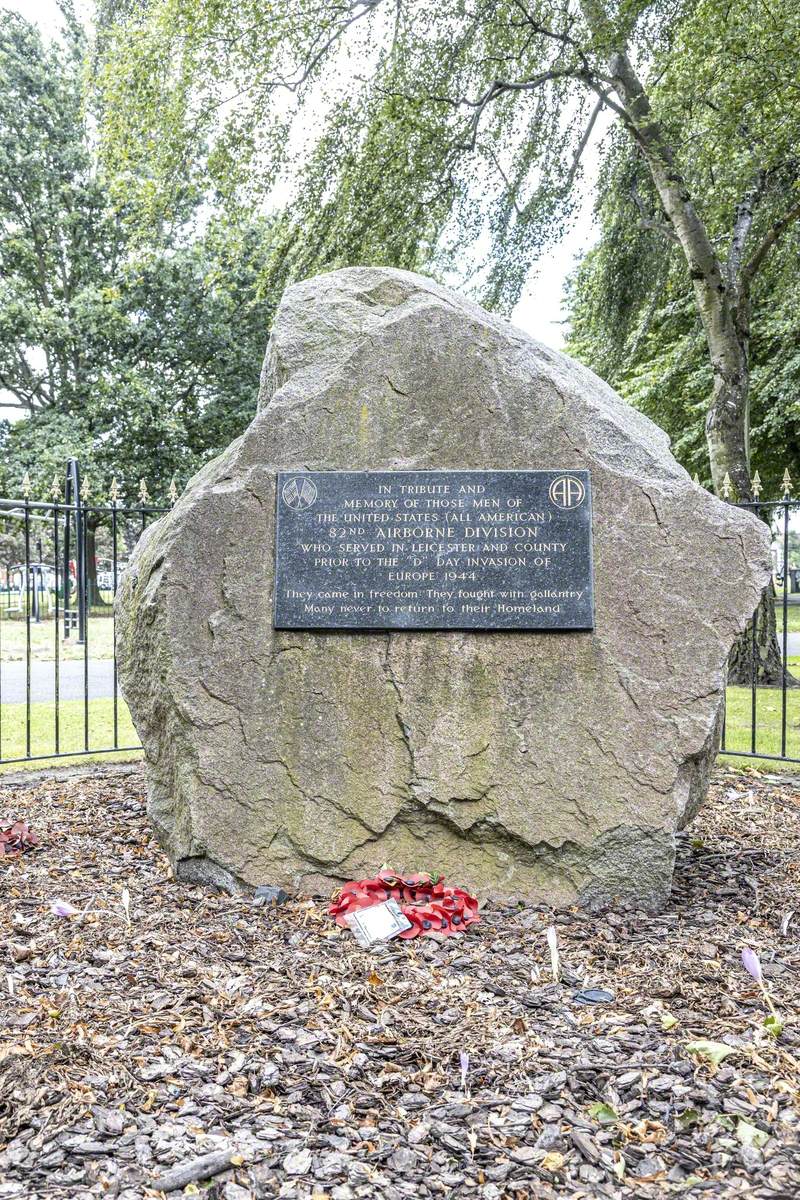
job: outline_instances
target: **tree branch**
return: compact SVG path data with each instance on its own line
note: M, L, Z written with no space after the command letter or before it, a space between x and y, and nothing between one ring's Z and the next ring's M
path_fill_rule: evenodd
M735 287L741 265L745 243L750 232L755 208L763 192L766 180L765 172L760 170L737 207L726 268L728 283L731 288Z
M509 200L517 216L521 218L523 211L517 203L514 193L514 187L503 169L497 156L493 150L489 149L488 153L505 185Z
M569 30L574 21L574 17L567 16L567 24L565 29L561 31L551 29L539 22L520 0L513 0L516 8L523 14L524 22L530 27L532 31L542 36L556 41L565 46L569 46L580 58L587 75L592 73L589 64L585 51L578 41L572 37Z
M603 93L599 96L577 148L573 153L573 160L565 182L562 189L564 193L568 192L572 186L584 151L589 141L598 117L606 104L607 94Z
M665 237L673 243L678 243L679 239L673 227L667 222L659 219L649 214L646 206L639 192L635 179L628 191L640 215L639 226L643 229L656 232Z
M13 348L14 356L18 362L21 373L26 382L26 389L31 399L31 405L38 398L44 406L52 403L52 394L49 395L45 385L48 375L36 375L31 368L22 349L17 344Z
M614 80L614 87L621 101L625 124L639 147L647 163L663 208L686 258L692 280L703 293L698 298L705 325L724 322L725 318L721 310L724 290L721 267L705 226L692 201L686 181L676 164L673 152L661 125L653 114L649 98L625 50L621 49L611 53L609 66ZM590 0L582 0L590 25L598 19Z
M500 95L507 92L533 91L554 80L570 78L578 79L583 77L582 70L574 67L567 68L552 68L527 81L514 81L494 80L482 95L475 100L469 100L465 96L451 102L456 107L464 105L475 110L468 127L470 140L457 144L456 149L474 150L481 118L488 105Z
M2 394L4 389L15 396L17 395L12 389L8 389L0 385L0 408L5 409L18 409L26 411L30 414L36 411L36 405L19 397L13 402L4 398Z
M749 289L750 284L762 265L772 247L780 238L787 228L800 219L800 201L780 219L771 226L753 255L744 267L741 273L741 285L743 289Z
M34 412L37 406L34 393L20 387L18 381L13 381L0 372L0 394L4 391L16 397L17 403L11 403L4 400L0 406L11 408L24 408L30 413Z
M638 132L636 126L623 106L612 99L608 88L602 85L600 76L596 77L590 74L582 81L602 99L605 106L611 109L638 144Z
M626 360L629 364L633 362L640 345L646 336L650 328L654 316L661 300L661 288L653 289L653 293L645 315L638 328L634 336L633 341L626 353Z

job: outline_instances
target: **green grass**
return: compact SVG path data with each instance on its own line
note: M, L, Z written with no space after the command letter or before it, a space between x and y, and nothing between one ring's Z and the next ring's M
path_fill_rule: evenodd
M791 632L800 632L800 604L788 605L787 614L787 630ZM776 626L779 632L783 629L782 597L780 595L776 604Z
M0 707L0 751L4 759L24 757L26 750L25 704L5 704ZM84 705L82 700L62 702L59 707L59 748L61 753L84 750ZM31 705L31 753L35 755L52 754L55 748L53 703L37 703ZM109 698L89 700L89 746L110 746L113 742L113 701ZM54 759L50 762L23 762L0 767L0 772L80 763L125 761L141 757L141 751L127 752L108 755L82 754L76 757ZM118 702L118 745L123 746L136 746L139 740L124 702L121 698Z
M18 592L12 589L10 594L4 587L0 587L0 611L16 612L20 603L24 603L24 597L20 600ZM99 589L93 604L98 610L112 607L114 594L111 589ZM63 609L63 595L59 588L59 605ZM54 597L51 592L49 604L54 605ZM48 606L46 597L42 602L45 610Z
M780 689L758 688L756 698L756 750L764 754L781 754L781 726L782 698ZM726 748L747 751L751 750L751 689L744 687L728 687L726 695ZM800 759L800 689L789 689L787 693L787 755ZM768 771L784 770L800 774L800 765L787 763L783 764L765 759L747 759L721 754L718 761L726 765L742 767L749 765ZM789 658L789 665L796 676L800 671L800 658Z
M0 655L3 661L24 661L26 656L26 625L24 619L10 617L4 613L0 617ZM113 653L114 621L109 616L93 616L89 619L87 632L88 654L91 659L112 659ZM31 658L36 661L52 661L55 657L55 631L53 619L45 617L40 624L31 623ZM59 641L59 657L63 660L83 660L85 647L77 644L77 632L73 631L68 639Z

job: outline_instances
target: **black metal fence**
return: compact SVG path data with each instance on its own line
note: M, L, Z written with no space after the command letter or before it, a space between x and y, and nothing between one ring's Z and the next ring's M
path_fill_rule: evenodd
M772 642L772 629L762 624L770 618L762 611L757 612L748 633L751 642L749 681L727 688L725 723L723 727L721 752L738 757L765 759L777 762L800 763L800 522L794 531L792 517L800 517L800 501L790 499L791 480L787 471L784 477L785 494L782 500L743 502L738 506L753 512L767 523L772 532L773 579L775 588L775 624L773 658L779 657L780 667L776 681L767 686L761 680L761 670L765 655L765 641ZM758 494L760 488L757 474L754 479L754 492ZM796 540L797 552L791 550L792 535ZM747 718L742 719L742 704Z
M134 751L140 748L118 685L113 600L129 554L147 524L170 507L151 503L144 482L140 483L140 504L121 504L115 483L108 504L92 503L77 462L69 460L62 500L60 487L55 480L50 501L32 500L26 475L21 499L0 499L0 543L6 556L4 579L0 575L0 765Z
M76 461L69 461L63 493L55 480L49 501L33 500L26 476L20 499L0 499L0 551L6 560L0 568L0 766L92 755L108 755L140 749L124 700L119 694L114 632L113 598L133 547L147 524L169 509L177 495L174 482L169 489L169 504L153 504L142 481L137 504L121 503L114 483L107 503L93 503ZM752 639L751 677L728 688L722 748L725 755L800 764L800 690L783 670L779 683L764 687L759 675L758 651L763 631L756 619L747 635ZM800 501L791 500L788 475L784 499L743 504L767 522L773 532L773 579L776 597L774 647L783 667L800 679Z

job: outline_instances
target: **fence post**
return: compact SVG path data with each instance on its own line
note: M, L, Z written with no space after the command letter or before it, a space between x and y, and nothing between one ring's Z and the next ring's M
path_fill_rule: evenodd
M25 745L25 758L31 757L31 666L32 656L31 633L31 567L30 544L30 505L31 485L27 470L23 480L22 490L24 501L24 542L25 620L26 689L25 708L26 722Z
M84 514L80 494L81 483L79 462L75 459L69 459L67 465L65 491L64 572L64 591L65 595L64 614L64 634L67 638L74 619L74 610L70 609L68 602L71 589L70 564L70 508L73 512L75 521L76 589L78 628L78 645L84 645L86 638L86 595L85 586L86 574L84 568L85 541L83 535Z

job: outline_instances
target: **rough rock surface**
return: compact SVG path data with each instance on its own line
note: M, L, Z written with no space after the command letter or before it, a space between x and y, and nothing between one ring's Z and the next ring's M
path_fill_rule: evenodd
M768 579L766 530L755 519L716 500L693 482L671 456L666 435L584 368L425 278L386 269L357 268L320 276L288 289L278 312L264 365L257 415L245 434L194 478L173 510L142 537L118 598L121 681L148 756L149 812L180 876L231 885L269 882L312 892L391 863L399 869L434 868L484 894L540 896L554 903L601 903L618 898L656 906L668 893L674 861L674 831L692 817L703 798L718 735L726 654ZM302 633L271 628L276 470L282 469L554 468L589 468L593 487L596 628L587 633Z

